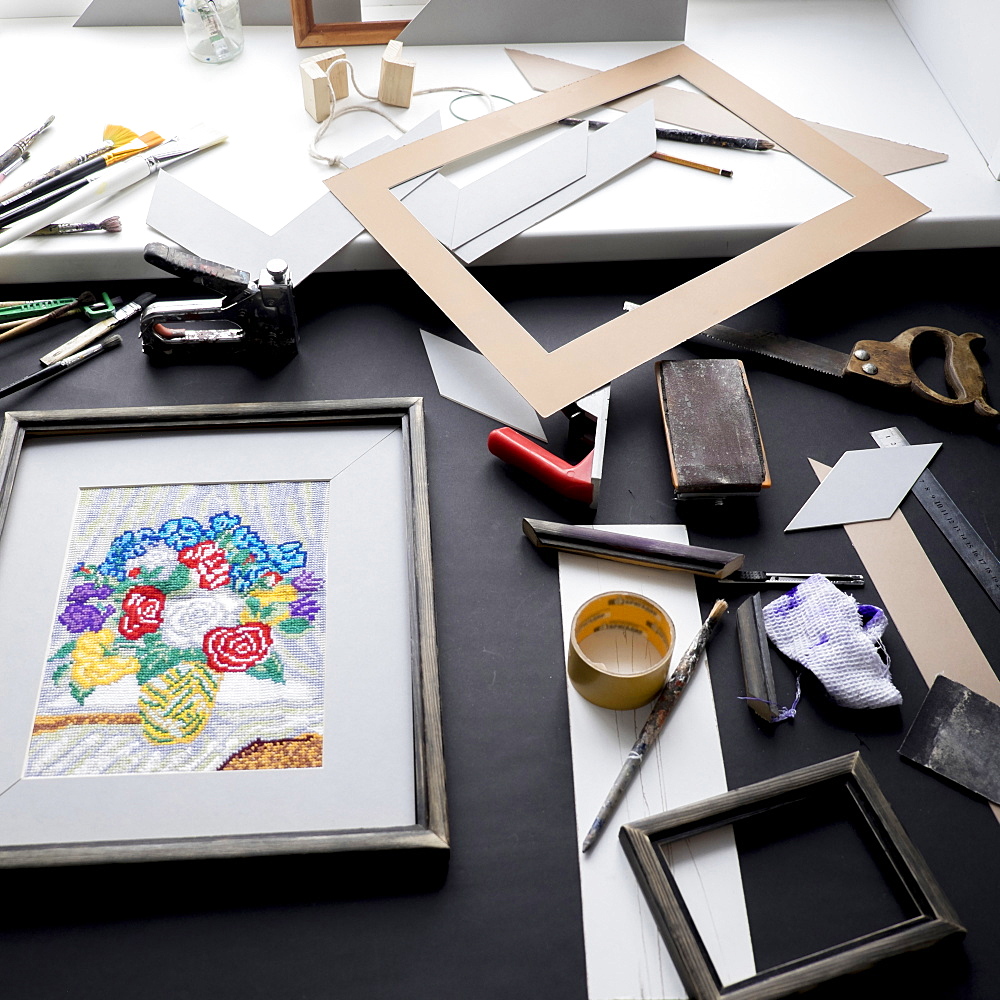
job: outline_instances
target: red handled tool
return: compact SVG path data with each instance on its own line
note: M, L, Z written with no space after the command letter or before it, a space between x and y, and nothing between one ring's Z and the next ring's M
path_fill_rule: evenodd
M568 449L570 460L560 458L513 429L506 427L494 430L488 436L488 448L493 455L531 475L548 487L570 499L586 503L596 508L602 472L610 389L606 387L585 397L564 410L569 418Z

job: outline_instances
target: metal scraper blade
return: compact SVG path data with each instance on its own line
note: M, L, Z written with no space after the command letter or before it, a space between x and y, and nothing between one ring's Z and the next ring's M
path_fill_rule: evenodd
M842 377L849 361L849 355L809 342L767 331L739 331L723 325L716 325L695 336L692 340L764 356L833 377Z

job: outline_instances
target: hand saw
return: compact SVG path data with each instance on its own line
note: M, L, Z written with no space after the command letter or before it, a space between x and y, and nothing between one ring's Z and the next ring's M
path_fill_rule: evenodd
M738 331L723 325L715 325L691 340L714 346L757 354L837 379L844 386L865 381L884 387L910 390L928 403L953 408L970 407L980 417L996 417L1000 415L986 400L985 378L978 360L973 352L972 344L984 339L980 333L967 333L957 335L940 327L922 326L910 328L889 341L863 340L856 343L847 354L820 345L767 331ZM944 377L953 396L943 395L925 384L916 373L913 362L915 345L920 338L936 338L944 347Z
M839 380L843 385L869 381L885 387L909 389L930 403L948 407L971 407L978 416L995 417L1000 415L985 399L985 378L971 345L986 338L977 333L955 334L939 327L921 326L908 329L889 341L859 340L847 354L814 343L766 331L741 331L719 324L690 339L712 346L733 349L763 356ZM936 392L919 378L913 364L913 349L918 338L930 336L944 345L944 371L946 383L955 396L950 397ZM625 301L624 310L638 309L638 304Z

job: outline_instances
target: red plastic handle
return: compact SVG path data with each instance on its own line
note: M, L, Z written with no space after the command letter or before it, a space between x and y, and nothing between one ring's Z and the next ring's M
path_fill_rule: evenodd
M593 459L592 452L576 466L572 466L513 429L504 427L490 432L487 443L490 452L502 460L528 473L550 488L571 499L590 504L593 499L593 486L591 478Z

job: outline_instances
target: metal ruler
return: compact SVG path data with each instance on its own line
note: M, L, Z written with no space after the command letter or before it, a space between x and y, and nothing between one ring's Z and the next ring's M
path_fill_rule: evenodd
M976 530L963 515L932 473L926 470L915 481L912 491L945 537L982 586L995 605L1000 610L1000 561L997 556L985 543ZM910 444L896 427L871 432L872 437L881 448L904 446Z

